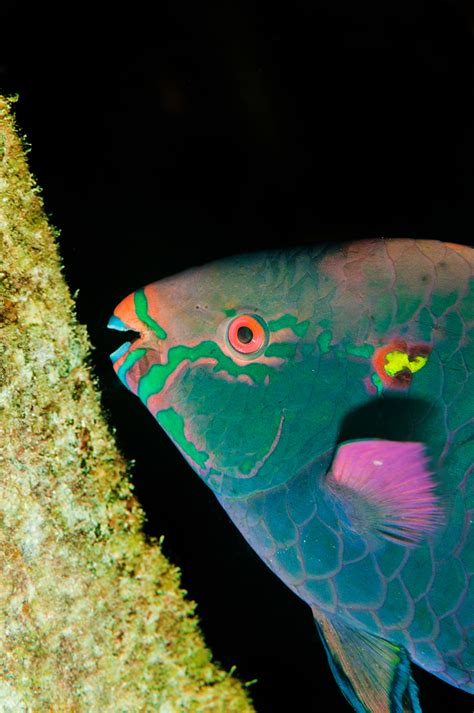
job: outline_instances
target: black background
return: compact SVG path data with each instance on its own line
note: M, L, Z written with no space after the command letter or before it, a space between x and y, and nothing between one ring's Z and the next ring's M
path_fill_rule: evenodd
M33 146L29 162L41 186L50 220L62 230L60 244L67 280L77 296L78 318L87 324L95 350L91 358L103 390L103 401L125 456L136 460L133 472L136 493L147 513L147 533L165 536L164 551L182 570L182 584L197 603L204 634L216 657L228 670L234 663L242 680L259 679L251 689L258 713L349 711L330 673L309 612L261 563L141 404L120 385L109 364L108 353L121 343L119 334L106 331L105 324L115 305L133 289L189 266L230 253L315 241L377 236L435 238L471 244L474 227L474 3L464 2L298 0L288 3L238 1L132 3L125 5L102 3L19 3L4 0L0 8L0 90L21 95L16 109L19 125ZM416 668L424 711L472 711L471 697Z

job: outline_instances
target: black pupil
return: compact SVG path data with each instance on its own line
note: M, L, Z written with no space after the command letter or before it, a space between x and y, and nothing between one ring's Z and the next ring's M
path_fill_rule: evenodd
M251 329L249 327L243 326L238 329L237 334L238 339L242 344L246 344L250 343L253 337L253 333Z

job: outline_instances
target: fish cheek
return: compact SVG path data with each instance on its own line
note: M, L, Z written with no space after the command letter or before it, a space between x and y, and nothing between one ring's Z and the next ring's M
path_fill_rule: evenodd
M261 379L260 383L244 372L231 374L210 364L197 364L183 372L180 379L171 384L167 394L168 403L182 419L184 432L190 451L178 443L175 434L169 433L195 469L203 475L209 471L225 473L238 477L248 478L254 475L259 464L272 447L279 425L280 417L273 411L266 408L265 392L269 385ZM202 467L196 468L195 448L201 455ZM166 428L161 415L157 414L158 421Z

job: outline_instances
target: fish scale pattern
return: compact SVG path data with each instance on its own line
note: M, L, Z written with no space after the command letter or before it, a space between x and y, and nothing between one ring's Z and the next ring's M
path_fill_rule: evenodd
M425 401L427 406L406 432L407 439L424 440L432 450L439 491L445 511L445 527L427 542L411 549L385 541L376 541L342 524L332 500L327 495L319 472L309 466L279 487L238 502L223 499L223 504L245 536L271 569L311 606L327 614L336 615L372 633L404 645L413 661L454 685L473 692L474 622L474 491L472 473L474 458L473 422L470 413L474 402L473 345L468 333L472 325L473 305L467 294L473 269L462 253L439 245L437 255L414 242L404 255L385 253L392 270L381 270L379 253L371 266L365 253L349 262L332 302L334 311L345 314L343 326L333 317L332 328L342 343L347 336L347 291L354 293L352 286L379 266L379 279L391 272L391 278L385 281L392 299L384 299L383 316L374 309L373 334L362 334L362 339L375 339L381 326L392 337L424 340L433 345L428 367L415 376L408 397ZM408 269L409 262L418 260L422 254L427 286L422 295L412 289L413 272ZM358 293L360 301L353 300L359 323L371 300L367 290ZM441 288L449 281L451 287L441 295Z
M305 473L300 477L306 484L307 492L302 491L301 483L292 481L270 492L254 495L245 501L223 501L224 508L232 510L232 517L242 533L272 570L299 596L311 606L329 615L337 614L356 627L404 645L415 662L452 684L474 692L472 676L473 655L472 640L474 605L472 583L472 528L466 528L462 539L456 546L457 555L437 559L437 549L432 542L410 549L386 541L374 543L360 535L338 525L336 512L330 501L319 491L318 480ZM296 508L292 494L293 484L301 495L301 508Z
M126 298L114 311L115 324L140 331L140 338L113 354L114 368L126 386L140 397L195 470L210 487L255 551L290 588L328 621L380 636L405 647L412 660L454 685L472 692L474 610L473 571L474 449L472 407L474 400L473 299L472 290L473 251L458 245L418 240L372 240L346 244L249 255L220 261L150 285ZM346 500L327 486L327 475L339 443L367 438L425 444L443 518L433 531L422 516L414 519L419 537L406 544L384 539L374 526L374 507L357 492ZM233 353L228 334L233 319L244 315L266 326L265 347L251 356ZM397 486L407 502L410 491L403 477ZM390 470L385 462L384 485L390 493ZM337 626L330 635L338 642ZM354 478L346 487L357 489Z

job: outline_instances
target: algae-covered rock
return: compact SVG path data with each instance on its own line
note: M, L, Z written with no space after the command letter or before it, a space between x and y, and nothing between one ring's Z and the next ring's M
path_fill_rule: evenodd
M179 588L179 571L166 560L156 542L148 542L142 532L143 513L133 496L125 462L119 453L101 411L97 388L86 363L89 346L85 328L76 322L73 303L63 277L53 230L48 226L37 186L29 173L24 148L15 131L9 100L0 97L0 708L1 712L42 711L159 711L221 711L227 713L253 710L243 685L213 663L199 631L193 605Z

